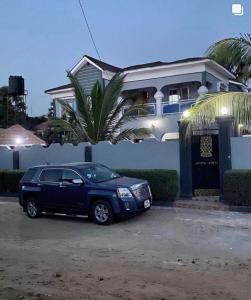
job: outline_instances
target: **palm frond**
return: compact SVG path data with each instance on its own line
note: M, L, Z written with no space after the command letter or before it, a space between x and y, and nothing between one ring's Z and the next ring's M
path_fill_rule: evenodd
M76 127L77 126L72 126L72 124L67 121L60 118L53 118L49 120L49 127L53 128L53 131L56 132L60 132L64 131L72 133L75 138L76 138L77 142L81 142L85 140L86 138L83 131Z
M251 70L251 34L241 34L239 38L228 38L217 42L210 47L207 51L208 57L214 60L225 67L231 72L236 75L236 78L240 81L245 82L249 78Z
M140 132L141 128L119 132L123 124L133 118L138 117L131 115L136 112L141 112L141 117L147 113L147 107L144 105L133 105L120 117L121 110L127 99L123 99L118 104L118 100L122 89L124 76L118 74L113 77L106 87L103 87L98 80L93 87L90 96L86 96L77 78L70 73L67 73L74 89L77 106L77 111L74 111L70 104L66 101L58 98L58 101L64 109L66 114L66 120L57 121L58 126L61 126L74 134L79 141L86 139L91 143L95 144L102 140L111 140L115 142L121 139L138 138L136 135L141 133L143 138L150 135L149 130L144 129ZM118 139L117 136L121 136Z
M147 128L129 128L124 130L117 135L112 137L111 140L111 142L115 144L116 143L122 140L128 140L143 139L149 137L149 136L151 133L149 129Z
M119 75L121 74L116 74L110 81L106 87L105 87L101 105L99 121L98 127L97 132L98 130L98 134L102 131L105 126L105 125L110 113L116 105L117 104L117 100L120 95L123 86L123 82L124 76Z
M235 124L241 124L248 129L251 123L251 93L235 92L223 92L221 93L217 93L204 95L199 98L194 106L189 109L189 113L188 117L182 117L181 121L189 122L189 127L191 130L191 127L196 129L201 128L206 128L210 126L215 123L215 117L222 115L222 108L226 108L228 111L227 113L235 118Z
M74 89L75 97L77 105L77 112L84 121L85 119L86 125L86 129L87 127L89 132L93 131L93 119L92 117L90 104L85 93L80 84L75 76L73 76L69 71L68 74L68 78L69 78Z
M147 106L144 104L134 104L136 105L131 105L128 110L124 112L122 116L118 119L117 120L115 119L107 129L106 137L109 139L115 133L126 123L132 120L133 119L142 118L147 115ZM141 115L134 115L134 113L139 113L137 112L141 112Z
M90 134L90 129L88 132L88 125L87 127L85 120L81 118L83 117L78 116L70 105L67 101L61 99L57 99L57 100L65 110L67 116L67 120L60 119L58 118L53 120L57 120L60 127L60 123L59 119L63 121L62 126L68 126L68 130L71 131L82 141L85 139L87 139L91 142L93 143L93 139L91 135Z

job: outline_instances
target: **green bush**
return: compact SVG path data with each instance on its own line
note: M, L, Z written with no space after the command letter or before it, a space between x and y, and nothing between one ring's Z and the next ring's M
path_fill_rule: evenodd
M115 171L124 176L137 178L147 180L149 183L153 197L153 201L173 201L176 199L178 191L178 175L176 170L148 169L144 169L139 170L133 169L120 169Z
M178 189L178 175L175 170L149 169L144 170L128 169L121 169L115 171L124 176L133 177L146 180L149 182L150 186L153 196L153 201L173 201L177 197ZM0 170L0 192L7 192L14 193L18 192L18 184L24 173L24 170Z
M251 170L233 170L229 171L226 171L224 175L224 201L232 205L236 205L251 206Z
M18 185L20 180L24 174L24 171L20 170L0 170L0 192L7 192L14 193L18 192Z
M4 171L2 170L0 170L0 192L4 192L5 188L4 183Z

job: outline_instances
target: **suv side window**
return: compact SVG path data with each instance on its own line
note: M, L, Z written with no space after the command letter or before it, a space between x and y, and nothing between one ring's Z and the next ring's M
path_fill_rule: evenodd
M72 183L72 180L77 179L81 179L81 177L75 172L71 170L63 169L62 179L65 183L66 182Z
M33 181L33 179L37 171L38 170L34 168L30 168L24 175L22 180L24 181L22 182L28 182Z
M40 181L51 182L60 182L60 181L62 177L62 170L60 169L47 169L43 170L40 176Z

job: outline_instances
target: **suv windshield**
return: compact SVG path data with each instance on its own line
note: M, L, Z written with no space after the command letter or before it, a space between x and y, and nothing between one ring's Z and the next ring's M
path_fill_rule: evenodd
M82 175L88 179L89 180L96 183L105 181L120 177L120 175L108 168L101 165L97 165L99 166L95 166L87 168L83 168L81 171Z

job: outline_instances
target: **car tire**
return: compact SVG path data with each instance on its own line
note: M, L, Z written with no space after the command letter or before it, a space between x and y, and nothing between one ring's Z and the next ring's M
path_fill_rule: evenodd
M92 206L92 218L95 223L99 225L108 225L112 223L114 218L113 211L111 206L109 202L105 200L99 200L95 202L94 203Z
M41 216L41 210L36 199L34 198L30 198L26 200L26 212L28 216L28 217L33 218L37 218Z

